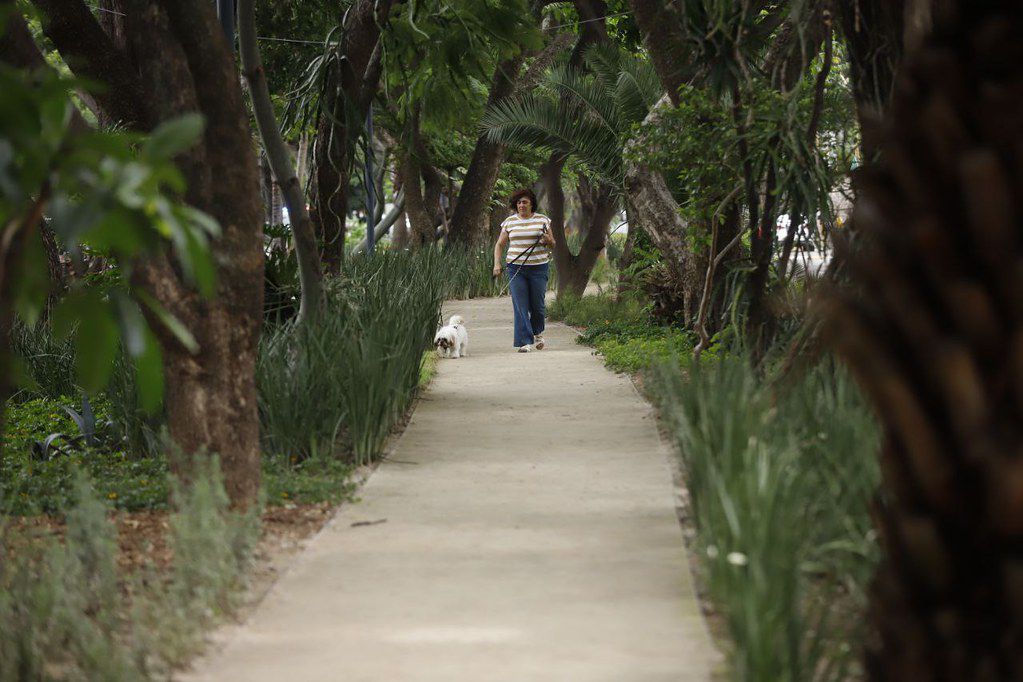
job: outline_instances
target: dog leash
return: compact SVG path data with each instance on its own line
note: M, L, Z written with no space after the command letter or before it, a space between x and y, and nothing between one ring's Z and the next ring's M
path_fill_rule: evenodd
M545 225L540 235L527 251L522 253L505 266L507 267L513 265L521 258L524 258L528 260L528 258L540 243L547 230ZM508 281L499 294L503 296L510 288L511 284L521 271L521 265Z

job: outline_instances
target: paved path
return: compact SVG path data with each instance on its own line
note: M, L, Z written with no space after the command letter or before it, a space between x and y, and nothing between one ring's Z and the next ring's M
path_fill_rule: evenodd
M693 593L673 501L670 470L649 409L625 378L609 373L563 324L548 328L549 350L519 355L512 350L509 299L451 302L446 312L464 315L470 334L469 358L444 361L395 449L362 489L359 502L345 506L312 541L247 622L185 679L226 681L465 682L669 682L706 679L717 656L711 645Z

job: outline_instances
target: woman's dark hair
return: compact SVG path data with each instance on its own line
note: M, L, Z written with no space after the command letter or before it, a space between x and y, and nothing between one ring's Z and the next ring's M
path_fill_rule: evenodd
M523 188L512 193L509 200L509 206L513 211L517 209L517 202L524 197L528 197L531 202L531 209L534 213L538 211L537 200L535 193L531 189Z

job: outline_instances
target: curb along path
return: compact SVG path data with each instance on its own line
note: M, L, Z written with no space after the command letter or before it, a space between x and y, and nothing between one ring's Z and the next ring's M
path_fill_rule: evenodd
M362 488L359 502L345 505L312 541L243 625L224 630L221 645L182 680L399 682L407 681L626 682L706 680L719 657L712 647L695 598L674 505L670 468L649 407L625 378L608 372L568 327L553 324L545 335L551 348L529 354L513 353L509 298L448 303L445 313L465 316L470 338L468 358L440 361L438 373L393 451Z

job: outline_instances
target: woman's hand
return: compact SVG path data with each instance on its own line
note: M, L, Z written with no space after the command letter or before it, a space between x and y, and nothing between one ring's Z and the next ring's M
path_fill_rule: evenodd
M549 223L544 226L542 237L542 243L546 246L552 248L555 246L555 242L550 225Z
M495 278L500 276L502 271L502 267L499 263L495 263L494 267L493 268L493 275Z

